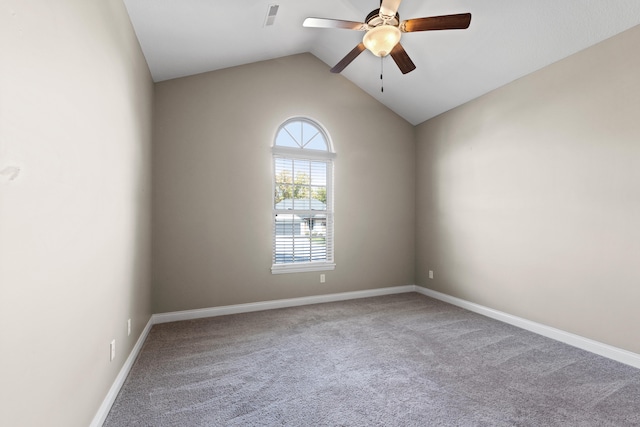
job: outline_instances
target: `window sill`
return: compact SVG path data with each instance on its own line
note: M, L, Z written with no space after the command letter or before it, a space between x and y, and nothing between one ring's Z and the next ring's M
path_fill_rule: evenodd
M280 264L276 264L272 265L271 270L272 274L298 273L305 272L326 271L335 269L335 264L331 263L319 263L302 263Z

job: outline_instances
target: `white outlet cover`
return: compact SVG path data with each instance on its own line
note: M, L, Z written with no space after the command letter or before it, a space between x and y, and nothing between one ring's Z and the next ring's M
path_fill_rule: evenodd
M110 361L113 361L115 357L115 343L116 345L115 339L111 341L110 346Z
M128 319L127 324L127 335L130 336L131 332L131 319Z

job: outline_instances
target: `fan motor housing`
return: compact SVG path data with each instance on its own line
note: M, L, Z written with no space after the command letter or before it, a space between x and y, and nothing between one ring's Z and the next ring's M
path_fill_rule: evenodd
M382 25L386 21L381 17L380 13L380 9L375 9L367 15L365 19L365 23L370 27L376 27ZM396 13L395 17L387 21L387 25L398 26L400 22L400 18L398 13Z

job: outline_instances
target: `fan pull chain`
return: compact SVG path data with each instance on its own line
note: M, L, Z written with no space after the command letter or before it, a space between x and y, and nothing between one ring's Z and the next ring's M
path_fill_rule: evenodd
M381 85L381 91L383 94L384 90L383 84L384 86L383 79L383 57L380 57L381 63L381 71L380 75Z

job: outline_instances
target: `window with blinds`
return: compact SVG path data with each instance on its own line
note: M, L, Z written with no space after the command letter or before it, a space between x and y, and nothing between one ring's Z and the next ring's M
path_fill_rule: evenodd
M283 123L276 134L273 149L273 249L272 273L281 273L326 270L334 269L333 252L333 162L334 154L331 150L328 136L319 124L305 118L294 118Z

